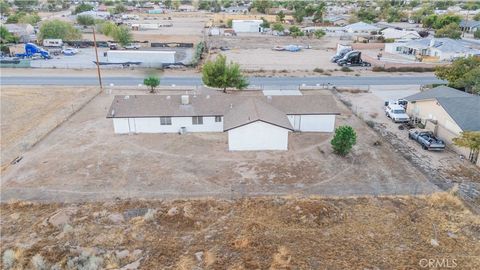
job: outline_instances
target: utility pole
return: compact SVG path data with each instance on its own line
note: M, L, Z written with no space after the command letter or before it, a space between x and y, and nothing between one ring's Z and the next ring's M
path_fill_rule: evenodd
M97 46L96 39L95 28L95 24L93 27L94 49L95 47L96 62L98 77L100 88L102 91L103 89L103 88L101 76L99 62Z

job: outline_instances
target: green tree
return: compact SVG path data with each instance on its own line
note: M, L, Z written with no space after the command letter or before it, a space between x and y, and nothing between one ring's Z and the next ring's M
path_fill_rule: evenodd
M78 24L85 26L95 25L95 20L92 16L88 15L78 15L76 19Z
M232 19L228 19L227 22L227 26L228 28L232 28L233 22L233 20Z
M280 23L276 23L272 25L272 30L278 31L279 32L283 32L285 30L284 26Z
M123 46L127 45L131 43L133 39L130 30L127 26L122 26L124 25L116 27L111 35L113 39L121 45Z
M313 22L317 23L318 22L322 22L323 24L323 18L326 11L326 5L324 2L320 2L315 8Z
M480 58L473 56L466 58L461 58L454 61L451 65L447 66L440 66L436 68L435 74L438 78L449 81L449 86L459 89L462 89L468 92L473 92L480 93Z
M1 44L8 43L17 43L19 42L19 38L11 33L10 33L6 27L2 25L1 27L0 25L0 42Z
M262 18L262 22L260 26L260 27L265 28L270 28L270 24L266 19L262 17L261 20Z
M480 12L476 14L473 19L477 21L480 21Z
M150 93L155 93L155 88L160 85L160 80L157 76L151 75L144 79L143 84L149 87L150 87Z
M220 54L215 61L209 61L205 63L202 69L202 80L205 85L212 87L223 88L223 92L226 93L226 88L233 87L237 89L245 89L248 85L248 81L241 72L240 67L237 63L232 63L234 62L227 63L226 57Z
M175 10L178 10L180 6L181 5L180 0L173 0L172 4Z
M452 24L447 25L440 29L436 30L435 35L435 37L442 37L454 39L460 39L462 34L462 32L458 24L454 23L450 23Z
M40 28L38 38L41 41L45 39L54 39L71 40L80 39L81 35L80 31L74 27L69 23L57 19L44 22Z
M6 22L9 23L21 23L34 25L40 21L41 19L39 15L35 13L27 13L22 11L14 14L12 14L8 17Z
M172 0L164 0L164 5L169 9L171 9L173 7Z
M304 36L304 32L302 31L301 30L299 27L295 26L291 26L289 29L290 35L295 38L300 36Z
M293 15L293 17L297 23L302 23L304 19L305 15L306 17L306 13L305 9L301 8L297 9L296 9Z
M358 19L359 20L365 22L370 22L370 23L375 21L378 20L378 16L379 16L378 12L371 8L360 8L355 14Z
M283 11L279 11L281 12L278 12L276 18L278 19L276 20L282 23L285 21L285 13Z
M320 30L316 30L314 33L314 36L318 39L319 39L326 35L326 33L322 30L318 29Z
M480 28L476 30L473 34L475 39L480 39Z
M478 159L480 148L480 132L476 131L464 131L466 132L461 132L461 136L456 138L453 138L453 142L456 146L468 148L470 151L469 155L469 159L472 163L476 163Z
M4 16L8 16L10 12L10 5L6 2L2 0L1 2L0 0L0 14L2 14Z
M85 3L81 3L80 5L76 6L73 12L74 15L80 13L87 11L93 10L94 8L93 6Z
M252 8L254 8L259 12L265 14L266 14L268 9L272 7L272 1L270 0L254 0L252 4Z
M429 28L440 29L450 24L454 23L459 24L461 20L461 17L457 15L449 15L451 14L439 15L434 14L427 16L422 19L422 23L425 28Z
M352 148L356 143L356 133L354 129L350 126L341 126L335 129L335 134L331 142L332 147L335 153L344 156L348 154Z
M122 4L118 4L113 8L112 13L115 14L119 14L123 13L127 11L126 7Z
M38 4L38 0L15 0L13 4L17 7L18 11L32 11Z

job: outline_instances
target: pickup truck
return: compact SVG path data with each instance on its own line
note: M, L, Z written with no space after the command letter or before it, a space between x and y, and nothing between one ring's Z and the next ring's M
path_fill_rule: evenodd
M417 130L413 129L409 131L409 138L418 142L422 147L425 150L443 151L445 148L445 142L435 137L431 131L421 130Z
M393 122L398 123L405 123L410 121L409 117L406 113L404 108L400 105L394 104L390 104L385 107L385 112L387 117L391 118Z

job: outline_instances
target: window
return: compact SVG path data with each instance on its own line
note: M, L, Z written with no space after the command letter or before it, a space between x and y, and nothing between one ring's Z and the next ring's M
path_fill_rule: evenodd
M203 117L201 116L196 116L192 117L192 124L195 125L202 125L203 123Z
M220 116L215 116L215 122L222 122L222 117Z
M172 117L160 117L160 124L163 125L172 125L171 118Z

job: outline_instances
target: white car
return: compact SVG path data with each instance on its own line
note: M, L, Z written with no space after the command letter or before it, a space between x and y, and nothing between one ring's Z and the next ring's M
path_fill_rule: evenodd
M137 44L129 44L125 46L124 45L124 49L129 50L133 50L131 49L136 50L137 50L141 47Z
M409 122L410 119L405 110L403 106L395 104L389 104L385 109L386 116L392 119L393 122L398 123L402 123Z
M74 48L67 48L63 50L62 49L62 53L67 56L69 56L74 55L78 53L78 50Z

